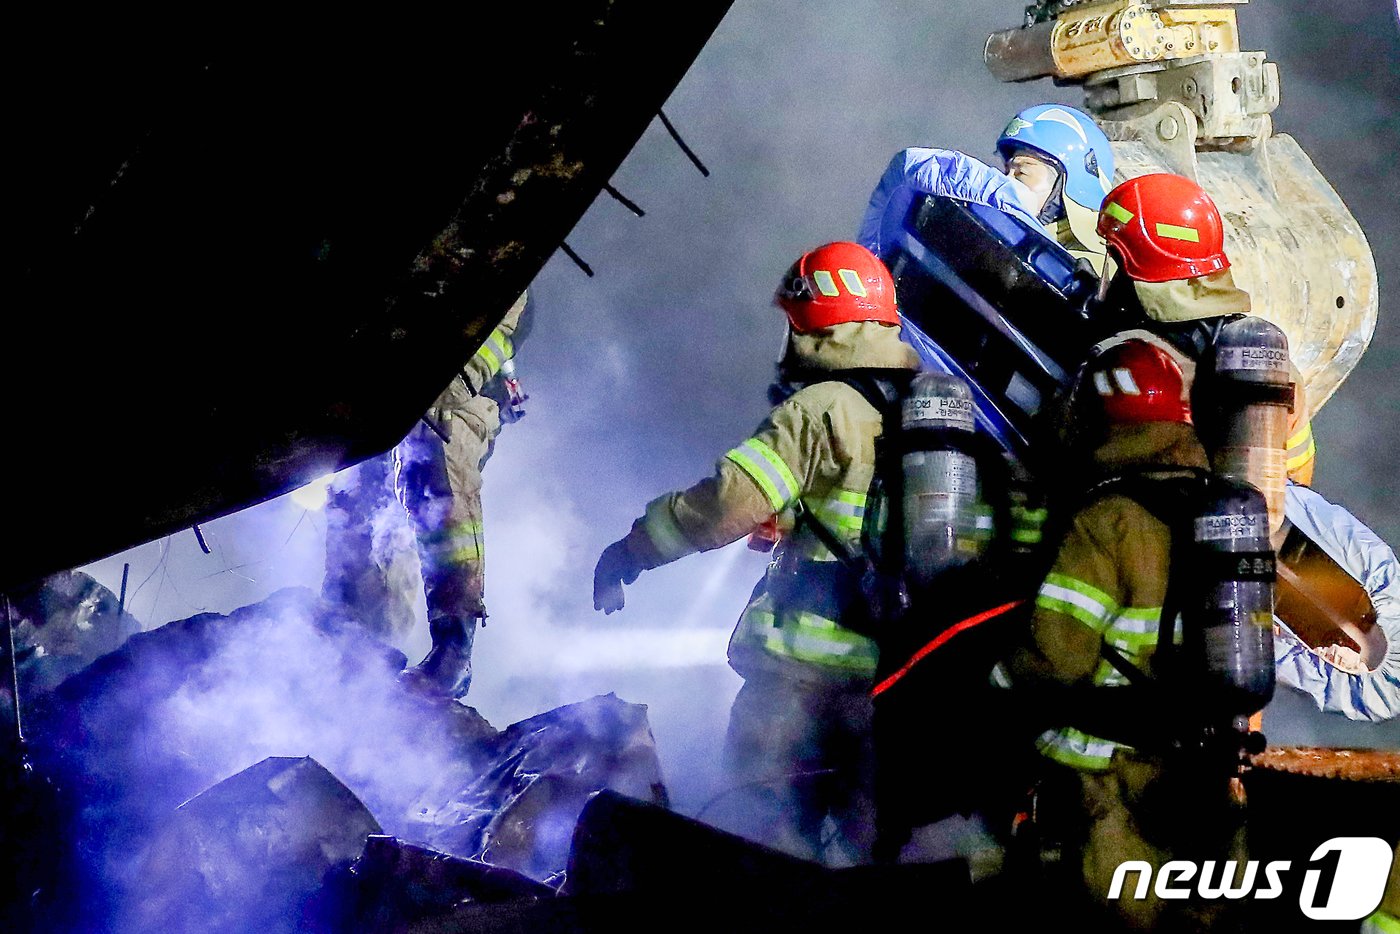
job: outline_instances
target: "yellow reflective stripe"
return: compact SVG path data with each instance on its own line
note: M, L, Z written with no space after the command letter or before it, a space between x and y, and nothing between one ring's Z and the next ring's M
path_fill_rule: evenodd
M834 621L809 612L789 612L782 615L784 625L779 626L769 597L765 594L747 608L739 624L771 654L853 673L873 676L879 652L872 640L841 627Z
M1115 647L1132 655L1139 655L1144 654L1144 650L1155 647L1158 640L1158 634L1155 630L1151 632L1132 632L1109 628L1103 635L1105 641Z
M1117 602L1093 586L1063 574L1050 573L1040 588L1036 598L1036 606L1073 617L1097 632L1105 628L1109 620L1117 611Z
M1012 541L1023 544L1038 544L1043 538L1042 528L1048 517L1048 510L1044 508L1038 508L1032 509L1014 504L1011 508L1011 516L1013 524L1011 535Z
M1311 422L1308 421L1291 437L1285 442L1285 448L1291 449L1298 447L1311 438L1312 434Z
M868 293L858 273L854 270L842 268L838 270L838 274L849 292L856 297L866 297Z
M653 546L664 561L671 561L695 551L676 523L670 508L670 496L662 496L647 505L643 521L644 528Z
M1071 576L1051 571L1046 577L1046 583L1074 591L1090 599L1096 604L1114 613L1118 610L1118 603L1105 592L1085 582Z
M1108 629L1130 634L1157 633L1160 627L1161 607L1129 607L1120 609L1110 622Z
M449 525L434 531L424 537L423 548L427 555L438 561L457 564L481 560L484 555L484 544L481 539L483 528L480 520L470 520Z
M456 564L462 564L480 561L484 559L484 544L479 542L469 545L451 551L446 557L449 563Z
M1121 223L1127 224L1134 218L1134 214L1130 212L1117 203L1110 201L1103 208L1104 212Z
M1045 592L1043 587L1042 592L1037 595L1035 603L1036 607L1070 616L1096 631L1100 630L1103 625L1103 619L1094 612L1077 605L1072 599L1067 599Z
M1159 236L1184 241L1199 242L1199 232L1193 228L1161 223L1156 223L1156 231Z
M811 507L814 517L828 527L850 532L861 532L866 507L829 499Z
M1027 525L1042 526L1048 517L1048 509L1042 507L1033 509L1013 504L1011 511L1013 518L1019 523Z
M1092 680L1095 686L1117 686L1126 685L1130 683L1126 676L1105 659L1100 659ZM1135 663L1139 660L1128 656L1128 661Z
M1316 456L1316 445L1315 440L1310 439L1307 448L1302 453L1287 459L1285 465L1287 471L1292 471L1304 465Z
M1088 771L1102 771L1109 767L1113 753L1120 744L1091 736L1072 727L1057 731L1048 731L1040 736L1036 744L1039 751L1044 755L1070 767Z
M498 372L505 361L513 355L513 345L511 341L505 334L503 328L497 327L490 335L475 356L486 363L488 371L488 379Z
M727 453L725 457L737 465L756 482L768 498L775 512L781 511L797 496L800 487L792 472L777 454L761 440L752 438Z
M1360 934L1400 934L1400 920L1383 910L1378 910L1363 921L1360 930Z
M832 297L839 296L840 292L831 273L826 270L818 270L813 273L814 283L823 296Z

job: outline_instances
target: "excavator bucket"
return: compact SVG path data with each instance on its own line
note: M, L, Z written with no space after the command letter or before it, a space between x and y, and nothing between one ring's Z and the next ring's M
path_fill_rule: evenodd
M1252 295L1254 313L1283 328L1315 414L1354 368L1370 341L1378 318L1377 275L1373 256L1360 226L1322 174L1290 136L1274 133L1270 115L1279 103L1279 72L1262 51L1241 51L1234 8L1244 0L1113 0L1097 3L1041 0L1027 9L1027 25L989 36L984 56L989 69L1001 80L1020 81L1044 77L1085 85L1087 109L1094 113L1115 148L1116 181L1156 172L1172 172L1195 180L1211 194L1226 221L1226 249L1238 284Z
M1178 134L1189 135L1195 129L1180 113L1186 109L1168 104L1147 117L1128 121L1104 121L1104 128L1113 142L1117 164L1116 181L1154 172L1170 172L1192 178L1212 195L1225 220L1226 248L1237 284L1251 295L1254 313L1281 327L1289 339L1291 354L1304 379L1313 413L1327 401L1357 364L1370 341L1378 319L1377 274L1372 252L1357 221L1296 141L1284 133L1260 139L1250 148L1201 150L1162 139L1163 128L1179 127Z

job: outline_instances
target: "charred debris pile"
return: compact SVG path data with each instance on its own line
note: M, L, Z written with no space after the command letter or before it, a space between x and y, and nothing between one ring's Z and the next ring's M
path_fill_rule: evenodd
M773 922L802 915L819 927L877 896L935 883L948 892L966 884L965 866L899 867L900 872L833 871L770 851L671 812L645 708L608 694L543 713L498 731L467 705L421 695L397 681L406 659L300 588L226 615L205 613L142 633L96 582L65 576L21 608L23 722L29 771L7 771L12 786L3 849L13 885L6 894L6 929L265 931L607 929L683 913L721 923L740 903L768 899ZM69 649L81 635L107 653L91 659ZM77 669L55 685L51 670Z

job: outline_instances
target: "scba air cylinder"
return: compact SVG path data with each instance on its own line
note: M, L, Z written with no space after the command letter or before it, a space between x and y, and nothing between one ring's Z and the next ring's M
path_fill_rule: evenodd
M975 430L974 402L965 381L950 375L929 372L916 375L902 407L903 451L901 459L905 570L909 582L924 587L944 571L967 563L981 554L991 532L990 514L979 500L977 461L966 450Z
M1223 479L1213 484L1195 518L1192 567L1185 568L1187 598L1181 608L1184 625L1184 647L1200 680L1198 698L1223 715L1251 715L1266 706L1275 688L1273 625L1275 561L1270 541L1269 520L1263 496L1251 486Z
M1251 484L1263 492L1268 508L1271 531L1277 531L1283 524L1286 479L1286 441L1293 396L1287 338L1279 328L1261 318L1249 316L1224 324L1216 338L1214 358L1216 403L1220 419L1212 459L1214 470L1226 476Z

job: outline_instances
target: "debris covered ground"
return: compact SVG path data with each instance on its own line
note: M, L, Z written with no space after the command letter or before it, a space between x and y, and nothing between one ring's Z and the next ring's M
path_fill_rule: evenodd
M59 855L68 881L40 892L39 915L58 929L274 931L331 924L350 900L346 873L371 835L385 833L444 854L551 891L563 885L577 817L592 795L605 788L661 804L667 797L645 708L605 695L547 712L498 731L466 705L418 695L396 681L405 657L339 617L305 590L288 590L227 615L203 614L136 635L51 691L30 698L26 728L37 775L51 779L60 796L64 837Z

